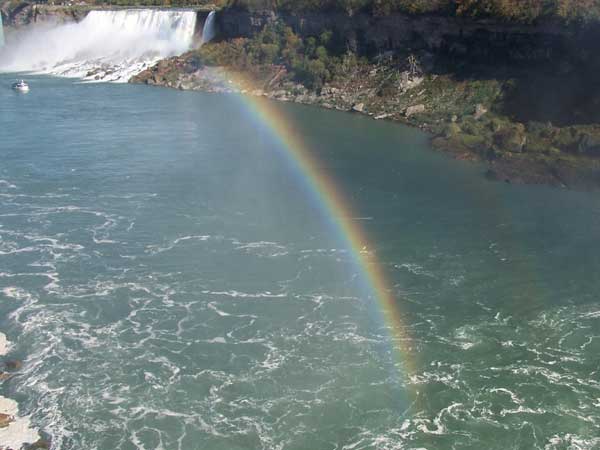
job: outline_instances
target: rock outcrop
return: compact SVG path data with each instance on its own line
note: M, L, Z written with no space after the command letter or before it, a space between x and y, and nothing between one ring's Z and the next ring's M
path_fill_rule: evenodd
M9 426L14 420L14 417L8 414L0 413L0 428L5 428Z
M567 25L555 22L547 22L536 24L509 23L503 20L462 18L433 15L421 15L393 14L385 16L375 16L364 13L351 15L341 12L309 12L297 14L287 14L271 10L251 11L230 8L218 15L218 23L221 39L253 36L269 23L283 21L301 36L318 36L325 30L331 31L338 36L344 36L340 45L354 52L369 55L381 55L391 51L404 51L408 48L420 52L427 51L438 55L442 54L449 58L468 58L482 62L521 64L550 61L560 57L576 63L582 59L588 59L590 51L597 55L600 51L596 44L600 35L598 26Z
M2 15L3 23L7 26L17 28L40 22L64 23L81 21L91 9L91 7L85 6L75 6L71 7L55 6L30 2L22 2L15 5L10 3L6 4L0 8L0 12Z

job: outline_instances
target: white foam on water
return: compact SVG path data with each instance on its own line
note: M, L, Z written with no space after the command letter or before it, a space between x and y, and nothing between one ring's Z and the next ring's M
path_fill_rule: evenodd
M492 393L498 393L505 394L509 396L512 402L518 405L522 404L523 402L514 392L509 390L505 388L493 388L489 391Z
M222 291L213 291L205 290L201 293L208 294L218 296L224 296L236 298L285 298L288 294L283 293L279 294L276 294L269 291L254 293L249 293L241 292L236 290Z
M405 270L412 274L422 276L430 277L435 279L435 275L431 272L427 270L422 266L418 264L412 263L403 263L401 264L394 264L394 268L401 270Z
M556 435L549 439L548 443L544 447L545 450L556 450L566 448L573 450L590 450L598 448L600 444L600 438L588 438L570 434L566 434L562 436Z
M16 189L17 187L17 186L11 183L6 180L0 179L0 186L4 187L8 189Z
M35 24L15 33L7 45L0 53L0 72L37 72L94 81L127 82L132 76L151 66L161 59L183 53L192 48L196 22L196 11L170 10L132 9L113 11L91 11L81 22L57 25L49 23Z
M177 238L169 244L164 246L158 245L149 245L146 250L146 253L152 254L152 255L161 253L172 250L181 243L185 243L189 241L196 241L203 242L207 241L213 237L209 235L190 235Z
M0 396L0 413L9 415L14 417L14 421L11 422L8 427L0 428L0 448L10 448L17 449L21 448L24 444L37 442L40 438L37 431L31 427L30 419L28 416L18 417L18 405L16 401Z

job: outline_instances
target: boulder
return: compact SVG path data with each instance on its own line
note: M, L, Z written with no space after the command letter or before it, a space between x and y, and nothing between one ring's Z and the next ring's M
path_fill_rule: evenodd
M11 360L5 362L5 368L10 371L15 371L21 369L22 365L22 362L18 360Z
M515 153L522 153L524 150L527 142L527 138L523 124L517 124L519 125L501 129L494 134L494 142L499 150Z
M409 71L405 71L400 74L399 87L400 91L406 92L420 85L425 81L424 77L412 75Z
M2 382L8 380L11 376L11 374L6 372L1 372L0 370L0 382Z
M352 106L352 110L355 112L359 112L360 113L364 112L365 107L364 103L357 103Z
M405 112L405 116L408 118L412 116L413 115L422 113L426 111L426 108L424 104L418 104L406 108Z
M0 413L0 428L4 428L8 427L10 423L14 421L14 417L10 415L2 413Z
M581 133L577 147L577 152L581 154L592 155L600 155L600 136L595 136L589 133Z
M32 444L26 447L26 450L45 450L50 449L50 442L44 439L39 439L39 440Z

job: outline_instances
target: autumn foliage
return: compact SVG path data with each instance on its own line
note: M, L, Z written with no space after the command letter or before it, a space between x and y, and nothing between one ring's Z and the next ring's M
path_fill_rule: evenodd
M469 17L491 17L505 20L529 23L544 19L558 19L571 22L593 20L600 18L600 0L223 0L227 6L252 9L273 8L285 11L330 10L342 10L351 14L361 11L367 12L377 15L385 15L397 12L416 14L439 14Z

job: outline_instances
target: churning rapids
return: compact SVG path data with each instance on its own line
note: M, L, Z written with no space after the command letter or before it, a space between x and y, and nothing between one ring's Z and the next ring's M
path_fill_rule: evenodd
M373 300L361 290L351 255L318 210L265 128L234 96L207 95L124 84L74 83L67 79L31 76L32 92L26 96L1 88L0 149L0 327L10 341L7 358L24 359L22 371L2 385L2 396L18 400L24 423L51 435L53 450L201 450L542 449L598 449L600 420L600 277L600 202L597 195L490 183L481 177L481 168L452 161L428 150L427 137L416 131L355 116L290 105L280 107L356 207L354 220L370 233L373 245L362 250L380 261L390 277L410 343L413 373L405 372L405 361L392 358L390 339ZM10 84L10 77L0 75L0 85Z
M92 11L79 23L56 24L48 23L34 24L11 34L4 49L0 49L0 72L36 72L83 79L101 81L126 82L133 76L163 58L183 53L193 47L197 16L196 11L142 9L138 10Z

